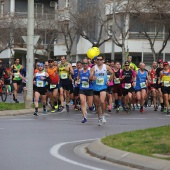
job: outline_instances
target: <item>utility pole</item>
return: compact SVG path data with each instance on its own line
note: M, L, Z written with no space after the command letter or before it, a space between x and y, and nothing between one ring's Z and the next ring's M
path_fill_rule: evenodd
M32 101L33 97L33 73L34 67L33 69L34 57L34 0L28 0L28 17L27 34L27 57L26 68L27 80L28 80L26 84L27 92L25 104L25 108L31 108Z
M114 60L115 58L115 49L114 36L113 36L115 29L115 12L116 0L113 0L113 5L112 10L113 8L113 13L112 18L113 16L113 20L112 23L113 21L112 26L112 46L111 59Z

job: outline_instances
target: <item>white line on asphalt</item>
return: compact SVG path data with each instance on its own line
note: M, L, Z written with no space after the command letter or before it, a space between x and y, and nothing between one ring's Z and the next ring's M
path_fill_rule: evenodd
M149 118L122 118L120 119L130 120L128 119L139 120L145 120Z
M95 140L98 140L96 139L86 139L88 140L84 140L69 142L61 143L54 146L50 149L50 151L51 155L52 155L57 158L61 160L69 163L75 165L83 167L88 169L95 170L105 170L103 169L98 168L91 166L87 165L74 161L71 160L59 154L59 149L63 146L67 144L75 143L84 142Z

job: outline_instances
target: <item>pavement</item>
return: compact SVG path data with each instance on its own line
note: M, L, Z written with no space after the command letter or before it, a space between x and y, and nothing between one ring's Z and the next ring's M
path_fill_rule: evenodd
M112 148L102 144L101 139L100 139L88 144L87 148L87 152L94 156L99 158L105 160L123 165L124 165L140 169L145 170L170 170L170 161L156 158L145 156L124 151ZM24 109L22 110L14 110L0 111L0 116L11 116L34 114L34 109Z

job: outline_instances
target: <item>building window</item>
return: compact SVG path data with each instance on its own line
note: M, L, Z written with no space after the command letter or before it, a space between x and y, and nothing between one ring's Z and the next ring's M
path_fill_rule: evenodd
M69 0L66 0L66 8L70 7L69 6Z
M44 4L40 3L35 3L34 5L35 9L34 7L35 14L43 14L44 12Z
M1 14L1 17L3 17L4 13L4 1L1 1L1 12L0 10Z

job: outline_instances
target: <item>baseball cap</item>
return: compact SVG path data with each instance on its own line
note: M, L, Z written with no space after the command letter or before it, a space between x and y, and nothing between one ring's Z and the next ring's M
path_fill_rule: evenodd
M76 65L76 63L72 63L72 67L75 67Z
M169 65L168 62L163 62L163 66Z
M164 60L160 59L159 58L158 63L163 63L163 61Z
M129 65L129 62L127 61L126 60L125 65Z
M39 62L38 67L44 67L44 64L42 63L40 63Z

